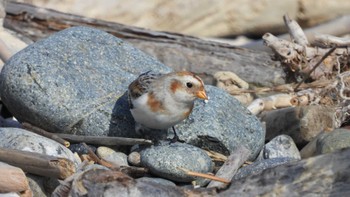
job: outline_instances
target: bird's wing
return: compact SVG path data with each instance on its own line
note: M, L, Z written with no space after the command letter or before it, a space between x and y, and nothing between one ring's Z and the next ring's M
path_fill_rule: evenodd
M149 71L142 74L135 80L130 84L128 88L129 104L131 109L133 108L131 100L136 99L142 95L148 92L151 85L155 80L161 76L162 76L162 74L156 73Z

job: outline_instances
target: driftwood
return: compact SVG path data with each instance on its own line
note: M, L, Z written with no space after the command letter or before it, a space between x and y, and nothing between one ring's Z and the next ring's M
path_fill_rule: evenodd
M53 10L40 8L20 3L8 2L6 9L6 16L4 22L5 27L21 34L35 41L46 37L55 32L74 26L88 26L100 29L112 34L131 43L145 52L155 57L166 65L171 67L175 70L188 70L200 74L205 79L206 83L214 84L212 75L218 71L226 70L234 72L247 82L266 86L270 86L284 83L284 73L279 62L272 61L268 53L254 51L236 47L226 44L204 40L190 36L161 32L157 32L119 24L62 13Z
M97 136L88 136L74 135L70 134L56 133L56 135L71 142L77 143L84 142L88 144L103 145L107 146L120 145L129 145L142 144L151 145L153 141L149 140L136 138L113 137Z
M75 166L73 162L67 159L31 152L25 151L15 150L3 148L0 148L0 160L9 164L20 168L27 172L43 176L64 179L71 175L75 172Z
M42 7L56 9L63 12L67 12L104 20L119 22L125 24L138 26L161 31L165 31L176 32L200 36L221 37L246 34L260 35L268 31L274 33L285 30L282 21L278 20L281 15L288 13L305 27L312 26L349 13L350 9L350 5L347 0L320 1L298 0L288 0L282 1L268 0L264 1L244 0L221 0L218 4L211 1L190 1L185 3L181 0L160 0L146 1L132 0L110 1L109 3L85 2L78 0L64 1L33 1L33 4ZM129 9L135 5L137 5L137 9ZM106 12L107 8L114 12Z
M238 146L231 154L225 162L221 167L216 174L217 177L223 178L231 181L236 172L244 163L248 158L250 154L249 150L243 146ZM211 181L207 187L208 188L216 187L217 188L223 188L228 185L223 183L215 181Z
M310 28L304 29L304 32L309 43L314 44L318 43L317 42L317 34L320 34L336 36L342 36L347 34L350 33L350 29L346 27L350 26L350 15L346 15L341 17L340 17L330 21ZM264 46L263 42L265 42L262 40L258 40L242 45L242 47L256 50L269 51L268 47ZM287 33L278 36L279 39L290 40L290 35L291 34Z
M48 132L38 127L34 126L29 123L25 122L23 122L22 125L23 128L33 132L35 133L43 136L49 138L58 142L66 147L69 147L70 145L71 144L67 141L61 138L55 134L53 133Z
M2 162L0 162L0 193L16 192L23 193L31 194L31 191L29 187L28 181L24 173L20 168L12 166ZM33 196L31 195L20 195L23 196Z
M292 106L291 100L292 98L292 96L288 94L275 94L277 95L272 95L267 97L255 99L251 104L247 107L250 112L256 115L263 111L273 110L273 109L289 107Z

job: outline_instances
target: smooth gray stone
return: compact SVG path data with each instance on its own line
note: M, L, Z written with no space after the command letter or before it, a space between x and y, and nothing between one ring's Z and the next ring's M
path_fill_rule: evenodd
M274 138L264 146L259 155L257 159L258 160L268 159L277 158L281 158L285 157L292 158L298 160L302 159L301 158L300 153L296 145L291 137L287 135L279 135Z
M324 133L323 133L318 136L317 135L316 148L316 154L321 154L330 153L343 148L347 148L350 147L350 130L348 129L336 129L330 132Z
M59 157L66 158L74 162L76 166L80 163L69 149L55 141L36 134L23 129L15 128L0 128L0 147L5 148L20 150L39 153Z
M209 156L202 150L194 146L183 143L169 143L169 141L163 141L158 145L157 145L146 148L140 152L141 156L141 164L146 167L154 174L160 177L179 182L189 182L195 179L193 176L186 175L184 171L178 168L183 168L187 170L204 173L210 173L213 169L213 164Z
M121 126L109 128L112 110L118 98L124 94L130 82L143 72L151 70L159 72L171 72L169 68L125 42L103 31L86 27L74 27L59 32L45 39L31 45L11 57L2 70L0 77L0 92L2 100L17 119L21 121L26 121L49 131L56 132L90 135L113 135L126 128ZM118 122L123 123L123 119Z
M117 166L129 166L128 163L127 159L127 155L125 153L119 152L116 151L108 147L101 146L99 147L98 147L96 152L99 157L104 160L114 164Z
M233 178L233 180L237 180L251 175L255 175L259 174L266 169L273 168L277 166L282 165L288 163L292 161L296 161L295 159L291 158L271 158L273 159L268 159L254 162L253 164L240 168L237 172Z

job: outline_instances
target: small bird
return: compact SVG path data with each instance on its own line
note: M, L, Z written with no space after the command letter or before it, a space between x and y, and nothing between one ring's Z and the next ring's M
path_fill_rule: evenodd
M174 72L166 74L159 74L149 71L142 74L129 85L128 91L130 110L133 117L136 123L136 130L146 127L146 128L163 130L172 127L174 134L173 142L179 140L174 127L175 125L188 117L192 111L195 99L199 98L200 99L208 100L203 81L196 75L187 71Z

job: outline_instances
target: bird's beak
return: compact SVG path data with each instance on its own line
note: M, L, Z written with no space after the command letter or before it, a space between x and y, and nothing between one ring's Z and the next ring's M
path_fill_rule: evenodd
M198 91L196 94L196 97L201 99L208 100L208 98L206 94L205 90L200 90L202 91Z

